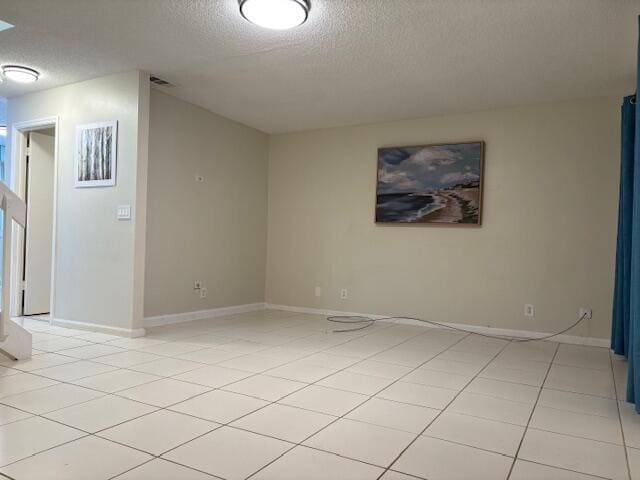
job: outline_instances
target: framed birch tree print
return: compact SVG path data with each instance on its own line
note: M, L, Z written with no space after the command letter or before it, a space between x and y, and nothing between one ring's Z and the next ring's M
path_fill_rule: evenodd
M117 121L111 121L76 126L75 176L75 187L91 187L114 186L116 182L117 142Z

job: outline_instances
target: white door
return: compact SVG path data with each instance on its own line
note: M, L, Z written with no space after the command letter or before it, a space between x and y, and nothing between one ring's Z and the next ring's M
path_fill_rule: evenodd
M50 307L52 256L53 210L54 154L54 137L42 133L32 132L29 139L29 152L27 166L27 220L25 248L24 278L25 282L23 315L28 315L49 313Z

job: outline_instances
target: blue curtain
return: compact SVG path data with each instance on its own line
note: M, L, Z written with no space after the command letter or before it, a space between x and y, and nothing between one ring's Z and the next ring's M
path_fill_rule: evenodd
M627 356L628 362L627 401L635 403L636 409L640 414L640 112L637 107L635 96L624 97L621 112L621 161L618 224L614 299L611 346L615 353ZM640 90L640 75L637 75L636 93ZM639 38L638 57L638 67L640 71L640 40Z

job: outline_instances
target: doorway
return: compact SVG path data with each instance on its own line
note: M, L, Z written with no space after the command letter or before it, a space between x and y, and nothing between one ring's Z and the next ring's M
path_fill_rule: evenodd
M28 132L25 180L25 193L27 208L27 219L25 233L22 275L23 284L22 297L22 312L23 316L49 314L50 309L52 262L53 228L53 203L55 140L55 131L52 127L48 129L32 131Z
M14 124L12 130L12 159L10 185L13 191L26 202L26 221L24 230L20 229L12 235L12 280L11 311L13 316L48 315L52 319L54 302L55 231L57 151L57 118L51 118Z

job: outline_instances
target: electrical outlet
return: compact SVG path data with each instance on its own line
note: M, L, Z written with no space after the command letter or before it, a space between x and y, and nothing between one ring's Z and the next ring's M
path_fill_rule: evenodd
M531 304L525 304L524 309L524 315L527 317L534 317L534 306Z
M203 299L207 297L207 288L205 287L201 287L200 290L200 298Z
M591 309L587 307L581 307L579 310L579 318L581 319L583 318L587 320L592 318L592 309Z
M205 181L205 177L201 175L195 175L195 181L198 183L203 183Z
M340 296L341 300L342 298L343 300L348 298L348 290L346 289L341 289Z
M320 286L316 286L314 290L314 293L315 297L321 297L322 293L322 290Z
M195 280L194 283L194 290L200 290L202 287L202 282L198 280Z

